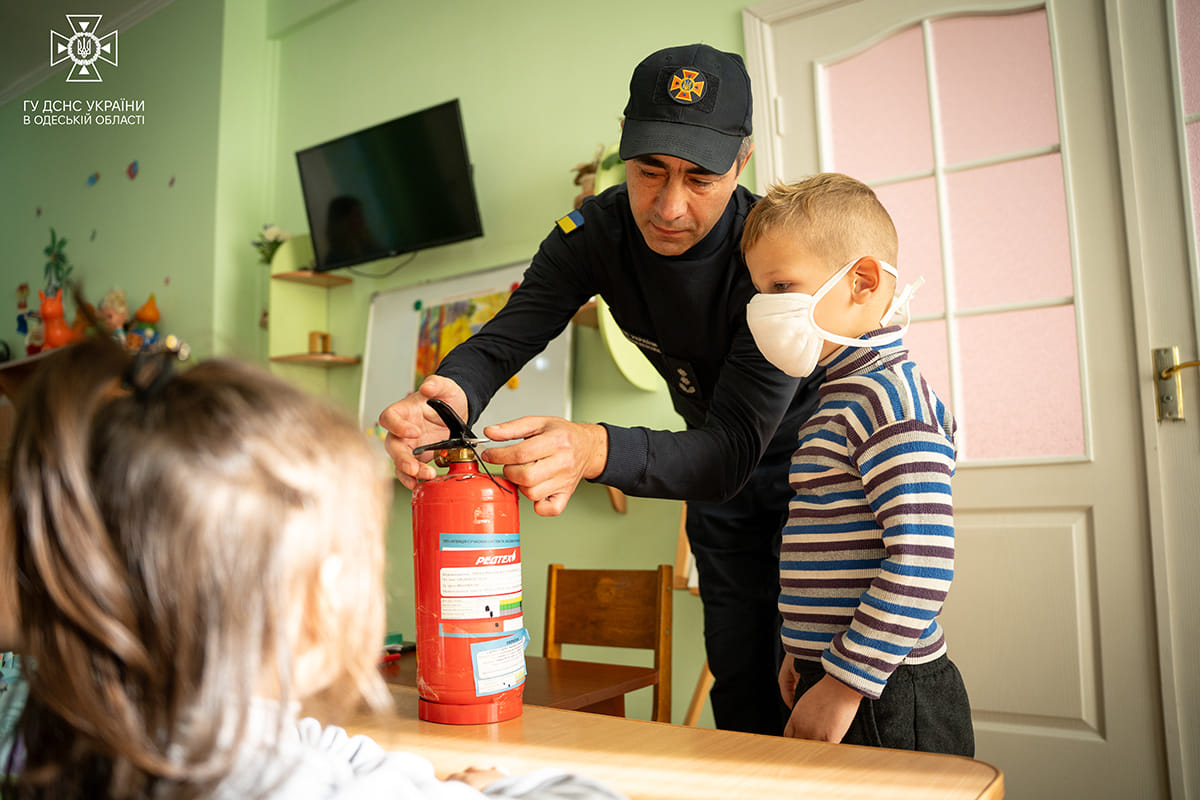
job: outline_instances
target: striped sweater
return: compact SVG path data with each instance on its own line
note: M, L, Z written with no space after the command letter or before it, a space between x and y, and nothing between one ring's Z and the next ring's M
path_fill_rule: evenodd
M876 347L844 347L831 356L817 409L801 430L789 474L794 493L782 539L780 604L784 648L794 657L822 662L826 672L869 698L878 698L897 665L931 662L947 650L937 618L953 577L954 537L951 480L955 466L955 424L950 412L931 391L900 342Z

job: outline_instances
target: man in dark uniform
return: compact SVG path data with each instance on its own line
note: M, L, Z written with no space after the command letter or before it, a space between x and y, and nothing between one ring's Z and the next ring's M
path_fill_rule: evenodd
M619 153L626 164L626 182L585 200L581 208L560 220L538 249L519 286L501 312L470 339L453 350L414 394L388 407L380 417L399 479L411 488L436 472L412 456L413 446L443 438L446 431L424 400L438 396L473 422L496 390L565 328L578 308L597 293L605 299L617 324L667 381L675 409L687 423L684 432L569 422L560 418L528 417L488 427L483 433L493 440L517 442L486 451L486 461L501 465L542 516L560 514L581 479L610 485L630 495L688 500L687 532L698 570L707 657L715 682L710 696L718 728L780 735L786 716L777 683L779 659L779 535L792 494L786 477L798 429L815 406L820 374L798 382L772 367L759 352L746 324L746 304L755 292L739 250L743 219L758 197L736 183L751 154L752 101L749 79L741 58L700 44L656 51L637 66L632 77Z

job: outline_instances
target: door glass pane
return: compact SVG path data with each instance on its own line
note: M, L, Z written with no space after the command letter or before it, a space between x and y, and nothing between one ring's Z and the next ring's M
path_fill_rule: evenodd
M1048 18L1042 7L1017 13L971 14L923 20L918 26L897 31L853 56L819 67L818 108L828 115L819 129L826 166L871 183L895 220L900 241L901 280L927 279L911 307L915 321L905 339L911 354L941 398L954 409L960 424L960 463L1003 460L1077 458L1088 453L1076 323L1073 257ZM924 53L931 53L928 81Z
M828 150L838 171L869 181L891 175L929 171L933 163L926 73L921 28L914 27L892 36L867 51L821 69L833 134Z
M903 182L876 187L876 194L891 216L896 227L899 240L898 270L901 284L914 282L916 278L923 277L925 282L916 293L911 305L912 314L918 317L944 314L942 266L938 220L936 184L931 177L916 180Z
M1178 72L1182 103L1184 134L1186 145L1186 175L1192 209L1193 259L1200 259L1200 0L1175 0L1176 33L1178 56ZM1193 265L1193 269L1200 270L1200 262Z
M1028 458L1069 456L1084 452L1083 424L1078 409L1080 390L1074 306L1064 306L960 318L957 324L962 349L963 417L967 434L959 453L969 460L1010 458L1016 453ZM1072 398L1075 402L1063 402L1061 398Z
M1015 15L954 17L935 21L931 24L937 88L941 105L943 142L946 163L952 165L973 160L1056 145L1059 141L1057 116L1046 16L1042 10Z
M1200 254L1200 120L1186 125L1187 151L1188 156L1193 222L1193 229L1198 239L1196 249Z
M1056 153L952 174L947 178L948 213L954 258L957 305L962 310L1072 296L1073 288L1070 251L1060 155Z
M1200 0L1176 0L1176 14L1180 77L1182 86L1184 115L1200 114Z

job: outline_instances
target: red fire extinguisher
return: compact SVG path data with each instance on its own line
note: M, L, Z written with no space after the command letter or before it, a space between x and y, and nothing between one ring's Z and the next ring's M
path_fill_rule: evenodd
M520 715L526 670L523 653L529 638L523 623L518 498L514 485L503 478L481 473L474 445L482 443L444 401L428 400L450 430L450 439L415 449L414 453L434 450L437 465L448 467L448 473L419 485L412 495L417 642L417 678L420 719L442 723L475 724L501 721Z

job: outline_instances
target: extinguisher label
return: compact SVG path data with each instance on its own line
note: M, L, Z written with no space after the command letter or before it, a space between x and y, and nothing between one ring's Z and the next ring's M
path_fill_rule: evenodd
M526 674L524 651L528 642L528 633L524 629L503 638L471 644L471 655L477 696L484 696L497 693L514 688L524 683Z
M466 534L444 533L439 536L439 594L443 635L476 635L514 632L523 630L522 591L519 533L478 533Z
M441 595L449 597L475 596L484 594L521 592L521 567L518 563L513 565L481 567L455 567L445 566L440 570Z
M500 619L514 616L520 619L522 612L522 594L519 592L510 594L460 598L442 597L441 616L442 620L455 619Z

